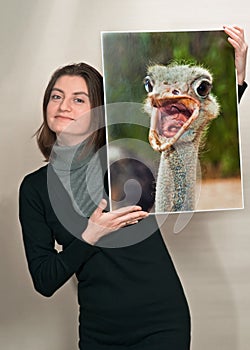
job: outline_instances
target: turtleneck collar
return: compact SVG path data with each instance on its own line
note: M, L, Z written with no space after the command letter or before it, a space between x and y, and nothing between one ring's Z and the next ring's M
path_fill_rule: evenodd
M52 150L50 160L51 164L55 170L64 171L72 171L80 168L86 164L90 161L94 154L93 148L87 149L87 139L79 144L72 146L59 145L58 143L55 143Z

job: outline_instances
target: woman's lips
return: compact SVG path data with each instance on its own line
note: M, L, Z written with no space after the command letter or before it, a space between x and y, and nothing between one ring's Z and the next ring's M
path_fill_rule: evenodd
M74 119L70 117L58 115L54 117L56 118L54 119L65 121L73 121Z

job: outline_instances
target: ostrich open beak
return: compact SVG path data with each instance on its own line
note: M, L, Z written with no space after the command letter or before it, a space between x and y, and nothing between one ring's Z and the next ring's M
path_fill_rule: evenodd
M151 105L154 106L151 116L151 122L149 134L149 141L153 149L160 152L165 151L171 147L183 134L198 117L200 109L200 104L198 100L186 95L180 95L160 99L153 96L150 97Z

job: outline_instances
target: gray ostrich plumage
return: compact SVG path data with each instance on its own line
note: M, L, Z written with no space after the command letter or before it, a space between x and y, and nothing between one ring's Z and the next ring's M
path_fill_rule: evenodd
M195 210L195 190L197 175L197 165L199 150L204 142L204 137L210 121L218 116L219 112L219 105L215 97L211 94L212 84L212 75L208 70L200 66L194 65L187 65L171 64L167 66L159 65L150 66L144 80L145 88L148 94L144 104L144 109L151 117L149 136L149 141L153 149L161 153L156 186L155 212L164 212L189 211Z

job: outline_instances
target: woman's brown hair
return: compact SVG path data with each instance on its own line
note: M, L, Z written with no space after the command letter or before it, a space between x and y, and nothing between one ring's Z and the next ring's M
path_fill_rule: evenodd
M82 77L86 82L88 89L89 98L92 111L92 116L94 124L94 130L95 130L89 138L88 142L88 146L94 146L95 150L97 150L105 144L104 113L104 106L103 79L100 73L96 69L85 63L78 63L64 66L57 69L52 75L44 94L43 105L43 122L35 134L38 146L44 156L46 161L48 161L54 144L56 140L56 134L49 127L47 121L47 106L49 102L52 90L59 77L66 75Z

